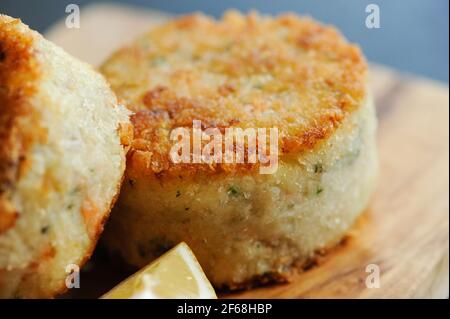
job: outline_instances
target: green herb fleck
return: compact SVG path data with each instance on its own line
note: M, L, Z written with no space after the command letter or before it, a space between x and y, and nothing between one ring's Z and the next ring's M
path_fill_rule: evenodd
M319 186L318 188L317 186L316 193L318 195L323 192L323 188Z
M181 196L181 194L180 190L177 190L176 192L176 196L177 198Z
M43 226L40 230L41 234L47 234L50 227L51 226Z
M67 205L67 209L70 210L75 206L73 205L75 204L71 203Z
M238 196L240 193L239 189L235 186L230 186L227 191L228 195L234 196Z

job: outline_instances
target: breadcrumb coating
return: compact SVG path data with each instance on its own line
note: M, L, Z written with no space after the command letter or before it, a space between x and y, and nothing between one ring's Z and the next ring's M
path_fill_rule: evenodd
M170 131L181 126L191 129L193 120L200 120L205 128L218 128L223 132L226 127L257 128L279 128L279 156L294 154L314 148L316 144L330 136L340 125L344 119L361 105L366 95L366 61L357 45L349 44L341 34L332 27L319 24L311 19L288 14L273 18L252 13L244 15L230 10L219 22L198 13L176 19L152 30L133 43L115 53L101 68L117 95L135 114L132 119L135 126L135 136L128 162L129 175L154 174L171 176L194 175L199 171L212 174L248 171L259 164L242 165L218 163L213 165L185 164L172 164L169 153L173 143L170 139Z

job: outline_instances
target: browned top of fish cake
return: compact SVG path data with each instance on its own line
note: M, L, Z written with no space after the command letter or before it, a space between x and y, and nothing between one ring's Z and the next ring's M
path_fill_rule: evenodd
M280 155L299 152L312 148L320 141L327 138L339 125L346 116L362 105L366 92L366 63L359 48L347 42L336 29L322 25L310 19L288 14L274 18L260 16L254 13L245 16L235 12L229 12L219 21L197 14L176 19L152 30L127 47L116 52L100 69L110 82L113 89L129 108L134 111L135 137L129 159L130 170L136 168L137 172L162 173L204 169L213 171L237 169L237 165L182 165L170 163L169 151L173 144L169 137L172 129L179 127L191 128L193 120L202 120L203 128L216 127L223 131L226 127L278 128Z

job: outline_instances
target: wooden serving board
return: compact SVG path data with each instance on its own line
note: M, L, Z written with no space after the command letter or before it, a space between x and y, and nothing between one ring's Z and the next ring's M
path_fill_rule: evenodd
M403 75L383 67L372 65L371 70L371 83L375 95L379 124L378 140L379 144L380 174L378 189L368 210L353 229L345 243L324 257L316 267L296 276L291 283L265 287L222 296L236 298L409 298L414 297L447 298L449 290L449 87L429 80ZM167 19L168 15L164 13L114 5L97 5L83 8L81 12L81 29L67 29L63 21L57 24L46 33L47 38L55 42L77 57L96 66L114 50L148 29L153 25ZM69 297L97 297L115 284L126 275L110 269L97 255L81 277L81 289L70 292ZM365 267L370 264L377 264L380 270L380 288L367 288L365 283L368 274Z

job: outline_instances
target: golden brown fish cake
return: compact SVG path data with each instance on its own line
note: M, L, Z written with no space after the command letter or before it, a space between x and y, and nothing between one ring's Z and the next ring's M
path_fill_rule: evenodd
M140 172L150 159L152 172L185 171L186 167L172 164L168 155L172 143L167 132L174 128L182 126L191 127L193 120L201 120L205 127L265 127L277 127L280 131L280 155L313 148L317 142L330 136L348 114L357 109L364 99L366 92L366 64L358 47L348 43L334 28L321 25L308 18L300 18L294 15L284 15L274 19L253 14L246 16L231 12L218 22L202 15L193 15L180 18L154 29L129 46L117 51L101 68L116 93L131 110L135 111L136 135L132 148L140 154L132 157L130 165Z
M187 242L198 258L211 282L217 287L239 288L248 286L262 278L285 280L293 266L306 264L317 251L334 245L339 241L365 207L374 187L377 168L375 134L376 122L372 100L368 93L366 78L367 68L363 55L355 45L349 43L333 28L290 14L273 18L229 12L219 21L200 15L181 17L153 29L109 58L101 69L119 98L135 113L132 118L136 134L127 160L126 181L105 235L105 243L132 265L142 266L179 241ZM278 171L269 175L259 175L258 164L217 163L213 164L173 163L169 155L173 144L169 133L180 127L191 129L194 120L201 120L203 130L216 127L222 132L227 128L278 128Z

